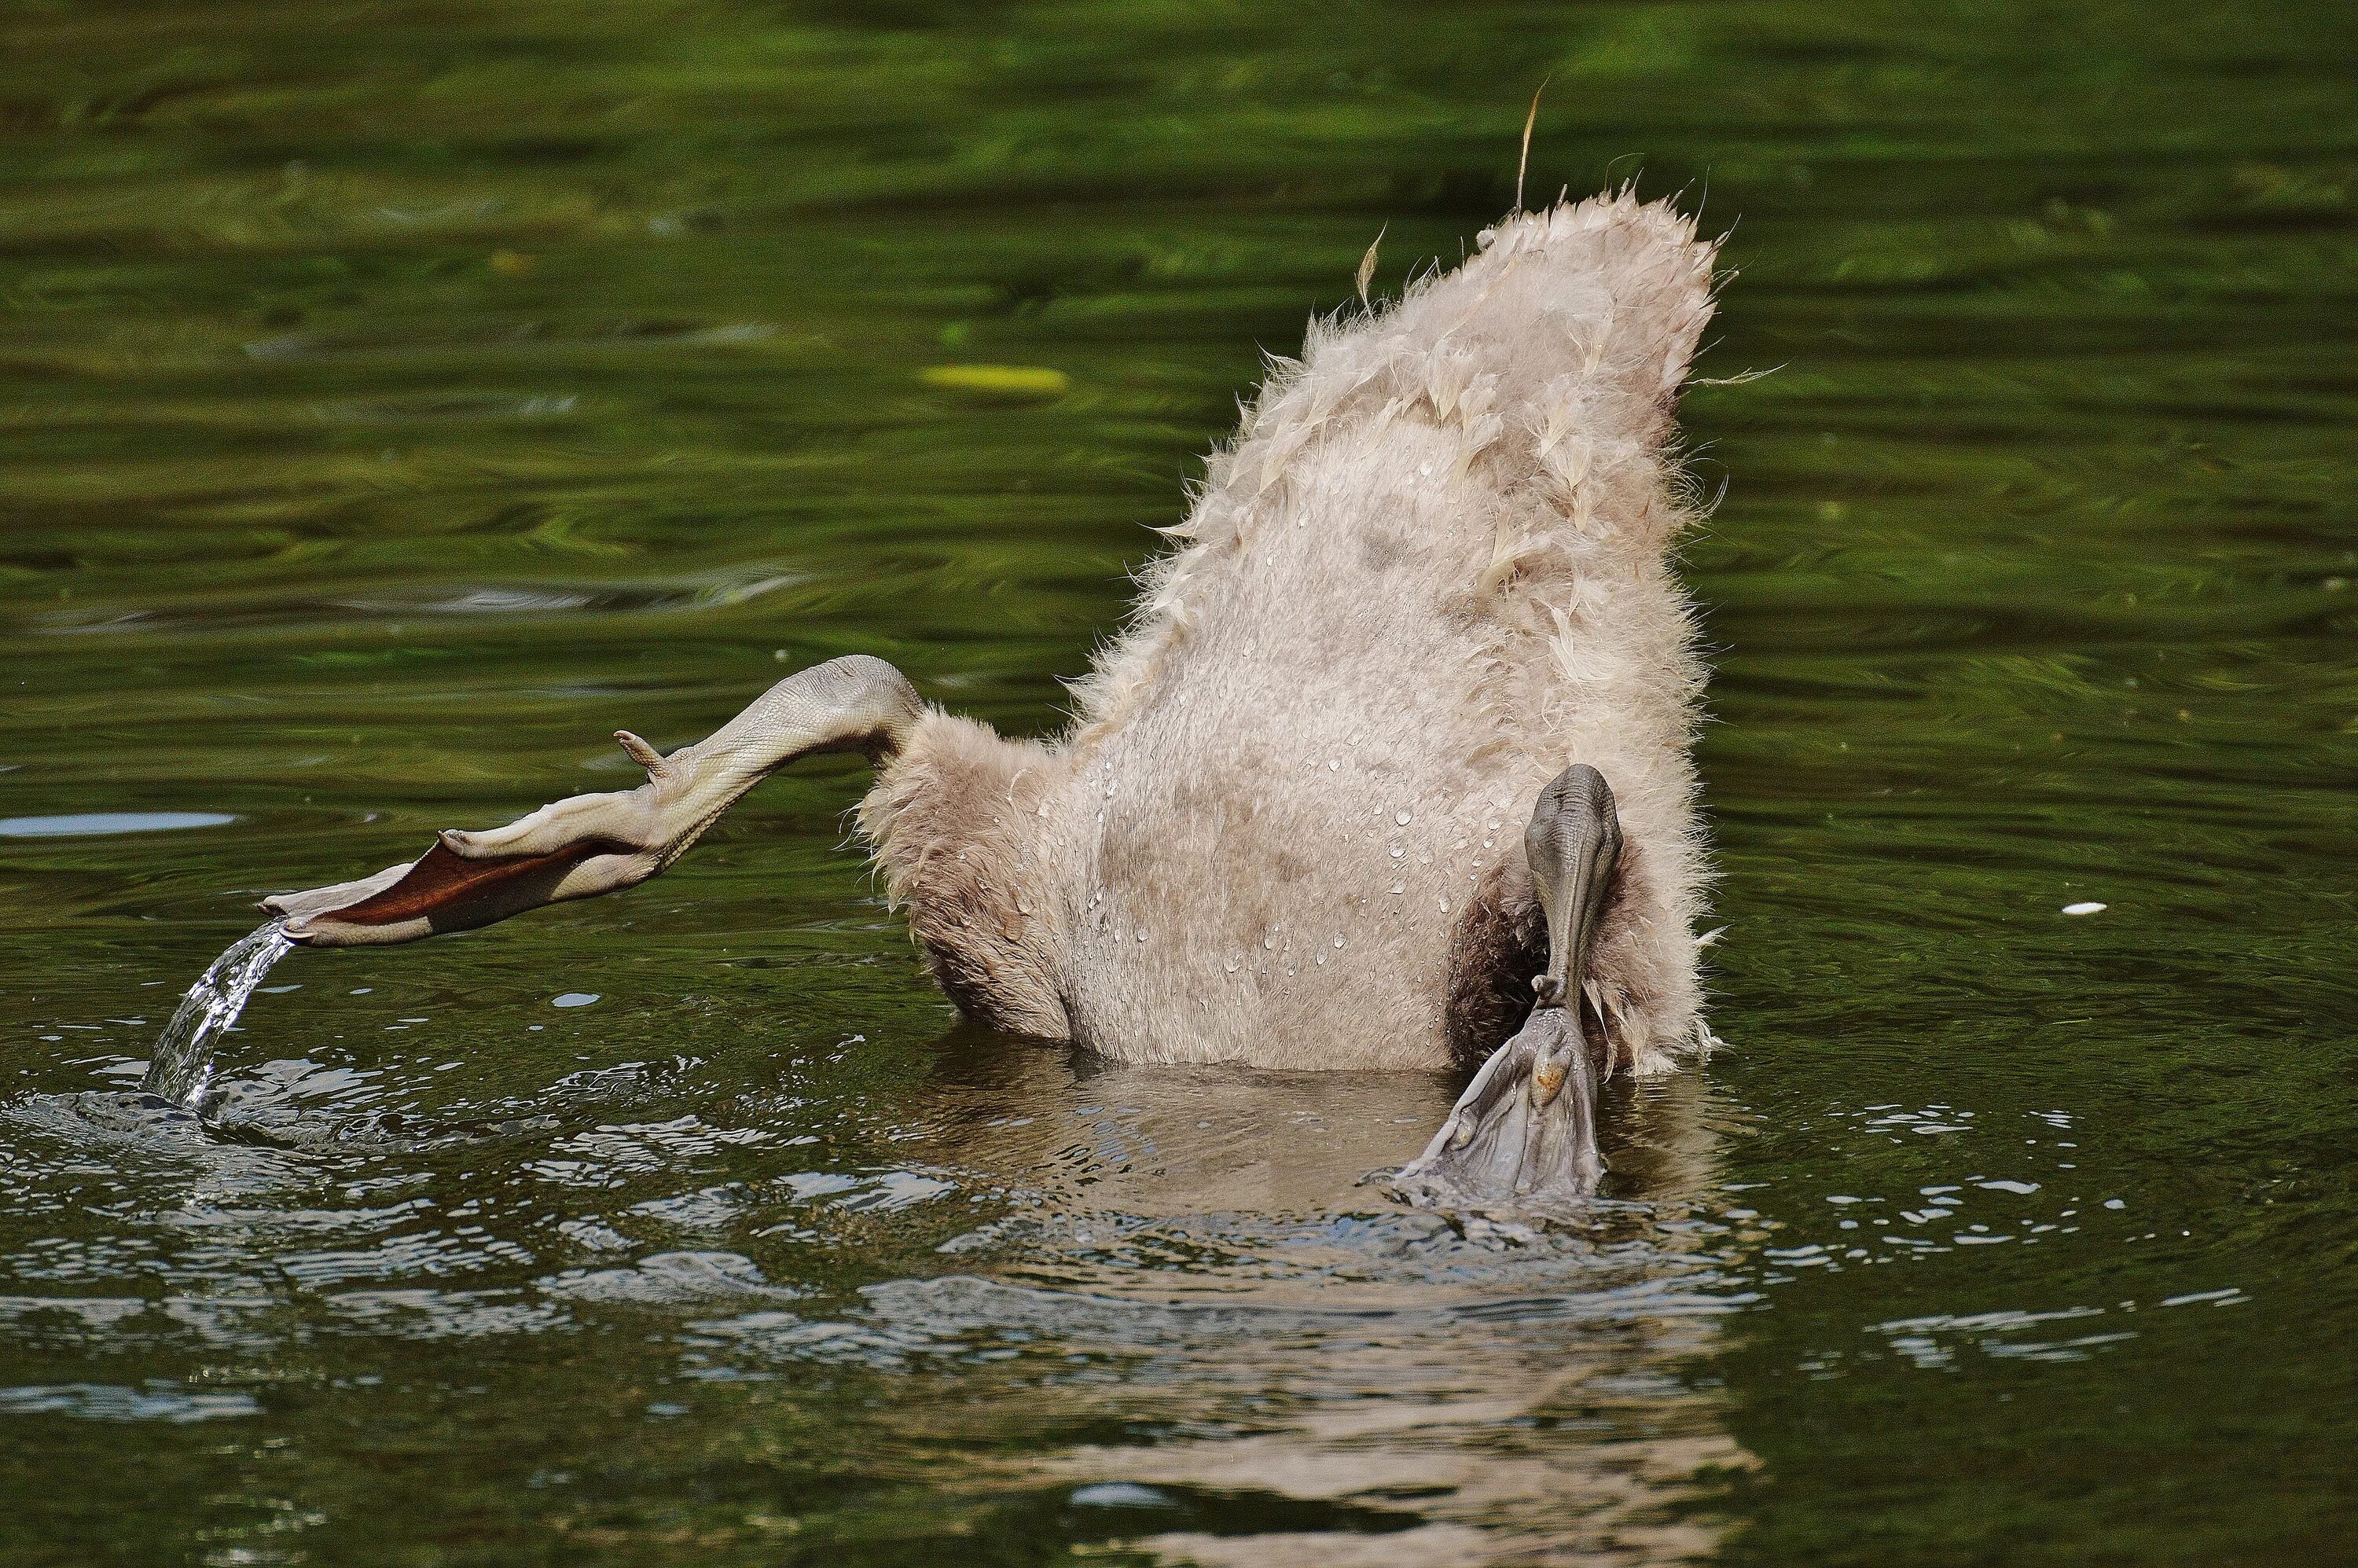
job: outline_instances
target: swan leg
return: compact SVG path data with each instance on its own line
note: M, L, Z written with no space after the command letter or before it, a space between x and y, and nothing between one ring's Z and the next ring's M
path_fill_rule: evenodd
M1486 1061L1423 1153L1393 1178L1392 1188L1403 1200L1424 1207L1522 1206L1594 1195L1604 1171L1594 1126L1598 1067L1583 1028L1580 985L1595 925L1618 863L1622 840L1613 793L1596 770L1584 764L1566 769L1541 792L1525 835L1525 855L1547 925L1548 955L1545 970L1531 980L1536 1004L1521 1028Z
M923 709L915 692L897 670L882 660L853 654L806 669L779 682L712 736L665 757L628 730L614 737L648 772L648 782L633 790L579 795L550 804L503 827L480 832L444 830L423 858L356 881L269 897L260 907L285 919L289 938L314 946L386 945L484 925L539 906L625 889L655 875L682 855L734 801L771 772L814 752L859 750L880 761L896 752Z

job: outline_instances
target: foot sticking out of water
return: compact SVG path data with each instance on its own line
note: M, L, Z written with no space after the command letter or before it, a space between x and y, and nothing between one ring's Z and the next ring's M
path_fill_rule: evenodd
M1391 1179L1394 1195L1418 1207L1542 1206L1552 1200L1594 1196L1604 1171L1595 1130L1599 1063L1583 1027L1582 979L1595 923L1619 860L1622 839L1613 793L1595 768L1575 764L1543 790L1525 835L1525 851L1546 918L1549 968L1531 981L1538 1000L1524 1026L1484 1064L1423 1153Z

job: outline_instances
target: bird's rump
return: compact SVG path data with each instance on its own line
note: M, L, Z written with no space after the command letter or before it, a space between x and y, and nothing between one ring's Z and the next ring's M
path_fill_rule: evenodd
M1454 917L1513 838L1539 787L1572 762L1590 762L1611 780L1641 854L1597 950L1629 1062L1652 1068L1700 1036L1690 927L1703 879L1688 751L1701 678L1686 602L1665 557L1689 515L1669 448L1674 396L1710 309L1713 249L1673 211L1621 195L1511 218L1456 272L1425 280L1387 310L1314 321L1302 359L1279 363L1232 446L1217 454L1173 550L1147 573L1135 618L1078 687L1070 831L1085 849L1087 907L1076 913L1076 1026L1086 1037L1152 1042L1139 1054L1316 1056L1325 1065L1397 1065L1445 1060L1439 1009ZM1271 1034L1332 1025L1348 1017L1365 1038L1320 1050ZM1282 874L1307 858L1315 876Z

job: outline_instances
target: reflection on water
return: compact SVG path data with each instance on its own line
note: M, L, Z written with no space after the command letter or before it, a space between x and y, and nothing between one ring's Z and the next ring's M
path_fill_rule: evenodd
M0 1562L29 1563L1050 1563L1126 1541L1135 1560L1458 1563L1712 1553L1753 1563L2341 1562L2358 1526L2358 1216L2347 1017L2358 669L2349 7L2125 0L2121 5L1059 7L834 3L292 7L63 0L0 20ZM892 657L928 696L1022 734L1045 730L1238 397L1381 243L1375 292L1460 249L1509 204L1529 91L1545 77L1530 188L1688 189L1737 270L1682 415L1700 484L1724 498L1687 560L1716 665L1702 762L1715 847L1714 1058L1704 1075L1607 1096L1608 1203L1573 1227L1439 1227L1357 1182L1416 1152L1455 1087L1443 1081L1138 1075L959 1032L841 838L863 770L824 759L763 785L660 882L414 949L290 956L226 1036L200 1117L140 1088L188 981L250 928L256 897L406 860L436 827L498 823L560 793L636 783L615 726L670 746L707 733L788 667L857 650Z
M105 1097L22 1101L9 1113L21 1152L5 1196L22 1214L51 1213L94 1167L108 1171L104 1242L18 1252L13 1262L54 1282L97 1280L135 1257L149 1299L49 1288L0 1301L0 1327L53 1356L175 1348L243 1383L268 1365L295 1371L351 1336L481 1346L545 1336L626 1336L638 1377L678 1390L645 1405L654 1415L760 1411L785 1396L866 1406L871 1454L977 1449L948 1484L974 1507L1074 1544L1120 1540L1154 1560L1216 1563L1491 1562L1500 1553L1645 1561L1704 1551L1714 1533L1688 1507L1710 1478L1747 1465L1712 1395L1683 1386L1679 1368L1709 1351L1720 1318L1749 1299L1725 1265L1757 1238L1714 1210L1715 1129L1699 1080L1617 1088L1608 1104L1617 1195L1580 1225L1547 1227L1403 1211L1373 1196L1363 1177L1413 1152L1453 1095L1439 1077L1137 1069L962 1029L890 1108L857 1103L828 1135L784 1134L807 1103L757 1091L730 1107L690 1111L665 1074L607 1070L548 1085L534 1118L473 1127L461 1196L448 1192L449 1126L381 1121L366 1141L341 1136L379 1097L357 1077L281 1062L222 1089L222 1140L190 1117L104 1118ZM29 1385L0 1390L0 1411L177 1423L265 1415L267 1395L192 1392L157 1383L143 1388ZM848 1249L895 1264L854 1285L813 1263ZM950 1406L891 1386L946 1378L979 1387ZM238 1136L269 1103L289 1157ZM551 1484L550 1502L594 1517L597 1488Z
M228 825L237 819L227 814L199 812L141 812L134 813L93 813L0 819L0 838L79 837L139 833Z
M1505 1558L1654 1561L1702 1552L1714 1534L1690 1509L1708 1476L1746 1465L1711 1396L1681 1387L1680 1364L1708 1351L1717 1318L1747 1299L1718 1267L1743 1241L1709 1209L1716 1173L1703 1089L1693 1080L1619 1095L1610 1108L1619 1197L1575 1230L1441 1218L1368 1201L1357 1184L1368 1170L1412 1156L1447 1106L1447 1089L1425 1079L1170 1072L1091 1064L1076 1076L1061 1054L981 1056L946 1098L942 1141L971 1167L1000 1172L1026 1200L1011 1217L946 1244L957 1253L1009 1257L1010 1275L873 1285L865 1293L896 1334L975 1346L980 1327L1070 1358L1105 1362L1112 1374L1057 1380L1059 1420L1151 1429L1002 1462L1010 1481L1149 1487L1165 1496L1282 1498L1371 1510L1349 1548L1284 1523L1247 1530L1219 1518L1133 1519L1137 1544L1175 1561L1218 1563L1493 1562Z

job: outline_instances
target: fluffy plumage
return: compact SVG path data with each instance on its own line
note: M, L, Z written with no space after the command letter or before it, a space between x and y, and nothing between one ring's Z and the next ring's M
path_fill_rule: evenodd
M968 720L928 712L862 805L860 821L939 978L983 1020L1130 1060L1327 1068L1432 1068L1451 1060L1446 1013L1452 945L1486 882L1514 896L1524 824L1541 786L1574 761L1598 768L1617 794L1627 845L1618 885L1598 929L1585 981L1621 1064L1651 1072L1705 1046L1693 930L1706 878L1690 749L1704 673L1669 550L1693 515L1670 456L1675 395L1711 309L1712 247L1675 211L1621 194L1509 219L1457 271L1423 281L1390 308L1312 322L1302 359L1279 363L1143 584L1135 617L1079 684L1073 732L1050 745L1010 741Z

